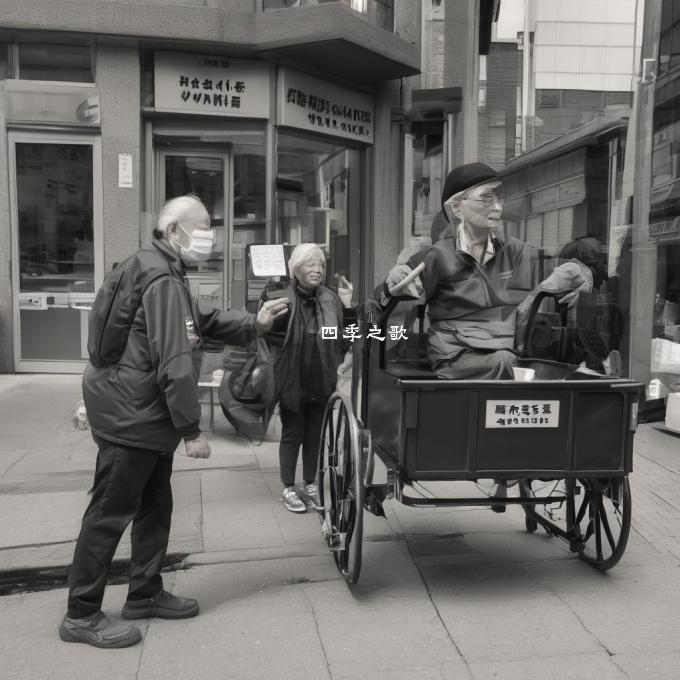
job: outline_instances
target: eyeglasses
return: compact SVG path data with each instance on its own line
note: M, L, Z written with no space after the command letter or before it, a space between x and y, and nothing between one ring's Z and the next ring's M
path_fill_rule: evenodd
M504 193L501 187L495 189L486 191L480 196L471 196L464 194L461 197L462 200L477 201L475 202L483 203L485 207L491 207L498 204L503 204L504 200Z

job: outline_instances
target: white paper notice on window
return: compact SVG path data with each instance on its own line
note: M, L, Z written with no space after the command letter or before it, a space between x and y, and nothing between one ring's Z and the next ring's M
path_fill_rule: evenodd
M119 188L133 188L133 179L132 154L119 154L119 177L118 184Z
M486 416L485 427L501 429L522 428L559 428L559 410L560 402L556 400L486 400Z
M256 276L287 276L283 245L277 245L254 245L250 247L250 254L253 273Z

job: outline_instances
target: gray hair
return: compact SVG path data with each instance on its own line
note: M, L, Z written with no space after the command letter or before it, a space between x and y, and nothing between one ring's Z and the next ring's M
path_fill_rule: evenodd
M301 266L310 262L315 259L320 259L324 269L326 264L325 255L322 249L315 243L303 243L296 246L292 252L288 262L289 271L291 276L294 276L297 271Z
M195 195L189 194L170 199L162 207L159 214L156 227L154 230L154 237L159 238L165 236L169 227L174 224L186 220L194 220L199 221L209 216L207 210L201 200Z

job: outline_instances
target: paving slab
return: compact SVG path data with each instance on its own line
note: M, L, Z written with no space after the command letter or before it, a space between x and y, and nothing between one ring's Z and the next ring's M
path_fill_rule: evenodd
M279 506L273 502L269 488L259 472L239 472L215 470L201 472L201 478L203 513L203 530L204 550L208 552L233 548L260 547L264 545L284 545L284 540L273 510ZM299 517L295 519L309 521L314 518Z
M323 645L318 632L313 609L294 581L290 563L286 560L273 560L246 565L238 564L200 567L176 574L175 592L190 594L200 601L202 609L199 617L179 622L154 621L146 637L138 674L139 680L173 677L199 678L203 680L220 680L232 678L240 680L290 680L330 678Z
M4 548L70 541L78 535L83 512L89 501L86 492L71 492L23 494L0 494L0 517L7 517L9 521L0 522L0 548Z
M678 632L680 605L680 570L677 565L641 566L628 566L621 563L604 575L582 564L573 569L563 569L559 578L551 578L549 588L578 617L585 629L589 630L611 654L618 655L680 652L680 636Z
M561 654L607 654L599 642L582 624L574 612L537 577L545 568L542 563L526 565L480 563L473 565L420 566L430 591L433 603L462 653L469 663L485 663L505 661L518 661L533 657L539 658L547 653Z
M465 662L429 599L427 590L417 570L413 565L402 542L386 542L366 545L365 558L370 567L364 570L360 582L351 587L343 582L304 584L303 589L314 610L332 677L338 679L364 677L368 674L378 678L471 678Z
M136 680L139 665L143 652L143 645L121 650L100 650L87 645L63 643L58 636L57 627L65 611L67 591L63 588L50 591L0 597L0 639L2 643L2 664L0 676L4 680L30 680L46 678L53 680L90 680L94 677L105 677L109 680ZM126 586L110 586L105 594L104 609L114 620L120 619L119 613L127 591ZM143 620L139 627L145 630L149 624Z

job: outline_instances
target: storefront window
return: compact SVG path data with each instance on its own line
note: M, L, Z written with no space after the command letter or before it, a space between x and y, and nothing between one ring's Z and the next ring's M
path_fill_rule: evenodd
M34 80L74 82L94 82L91 49L89 45L71 45L36 43L21 43L17 45L18 55L18 69L16 77L21 79Z
M412 175L409 188L407 181L406 191L410 190L411 210L411 237L430 238L440 233L440 226L446 226L441 215L441 194L443 186L443 156L442 152L443 124L439 123L418 124L414 126L414 133L410 136L412 157L412 161L405 164L407 172L411 169Z
M361 152L336 143L310 139L287 133L279 133L277 143L276 205L277 218L275 240L279 243L296 244L306 242L315 242L322 246L327 254L327 284L334 285L334 274L345 275L354 282L358 294L361 269L360 258L362 184L361 179Z
M17 143L15 145L17 222L19 269L20 359L24 361L79 361L85 356L83 342L83 321L86 329L86 313L82 310L94 300L95 282L94 278L95 264L93 217L93 148L91 144L63 143Z

